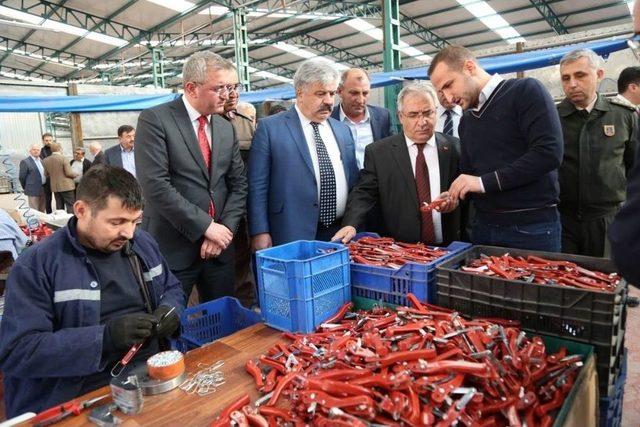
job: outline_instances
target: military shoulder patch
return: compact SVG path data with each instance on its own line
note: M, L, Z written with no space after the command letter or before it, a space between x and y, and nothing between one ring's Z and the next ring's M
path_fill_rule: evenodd
M607 137L611 137L615 135L615 126L613 125L603 125L603 131L604 133Z

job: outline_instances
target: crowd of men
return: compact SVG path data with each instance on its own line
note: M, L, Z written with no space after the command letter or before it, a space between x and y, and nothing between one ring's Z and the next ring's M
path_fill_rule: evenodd
M19 180L24 193L27 197L29 207L45 213L52 213L52 200L55 199L55 206L59 209L65 209L69 213L74 213L73 206L76 199L76 187L92 165L105 164L123 168L136 177L134 144L135 136L135 129L127 124L118 128L117 132L119 143L102 152L102 145L97 142L93 142L88 146L93 157L93 162L85 157L86 150L82 147L75 147L73 155L73 159L69 162L63 155L63 150L61 145L55 142L52 134L46 132L42 136L42 145L34 144L29 147L29 155L19 163Z
M620 98L608 99L596 92L604 73L601 59L589 50L575 50L561 59L559 76L566 98L556 106L546 88L534 78L510 79L484 71L468 48L449 46L434 57L429 69L430 85L419 82L406 84L397 97L398 118L403 132L394 135L389 110L368 104L371 83L365 70L351 68L340 75L331 62L316 57L303 62L294 75L295 106L255 122L256 112L238 102L240 88L235 65L212 52L197 52L183 66L183 97L141 112L136 129L123 125L118 131L120 144L103 152L96 142L88 146L97 168L84 159L84 150L76 149L73 162L66 161L49 134L43 136L44 147L32 146L20 169L25 192L37 210L49 203L51 190L74 216L66 227L19 257L8 279L5 312L0 331L0 367L3 371L8 416L45 408L106 384L110 368L134 343L147 339L138 360L162 347L179 326L179 316L195 286L201 302L236 294L249 306L256 302L250 253L296 240L351 240L358 230L374 231L401 241L443 245L454 240L516 248L608 256L607 227L625 199L625 185L637 151L637 109L640 69L634 66L620 73ZM438 210L420 209L435 200L443 202Z

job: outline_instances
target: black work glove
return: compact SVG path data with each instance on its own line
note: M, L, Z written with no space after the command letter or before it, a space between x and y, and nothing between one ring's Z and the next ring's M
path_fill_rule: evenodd
M170 311L172 307L165 305L159 305L153 313L153 315L156 319L155 335L159 338L164 338L169 337L177 330L180 325L180 319L178 315L175 310L173 311L167 316L163 318L164 315Z
M112 348L116 350L127 350L132 346L151 336L156 321L156 317L147 313L132 313L109 320L106 324L105 331L105 336L103 341L105 349Z

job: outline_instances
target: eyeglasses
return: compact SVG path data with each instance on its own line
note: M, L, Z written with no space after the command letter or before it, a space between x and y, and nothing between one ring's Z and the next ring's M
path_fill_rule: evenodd
M211 89L211 90L219 95L221 95L224 93L230 93L232 92L239 93L243 91L243 88L241 84L237 83L238 84L222 85L216 86L212 88Z
M414 112L402 113L404 116L410 119L415 120L421 118L428 118L434 115L435 114L435 110L426 110L424 111Z

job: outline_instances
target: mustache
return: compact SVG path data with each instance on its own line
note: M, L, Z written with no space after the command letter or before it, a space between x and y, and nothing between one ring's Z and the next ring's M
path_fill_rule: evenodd
M333 107L332 105L328 104L323 104L318 110L318 112L322 112L326 111L331 112Z

